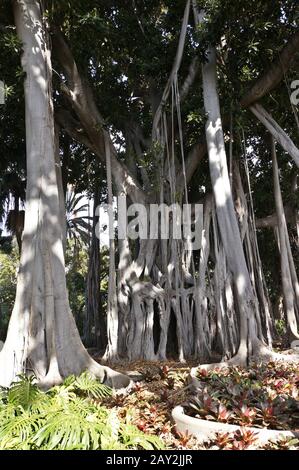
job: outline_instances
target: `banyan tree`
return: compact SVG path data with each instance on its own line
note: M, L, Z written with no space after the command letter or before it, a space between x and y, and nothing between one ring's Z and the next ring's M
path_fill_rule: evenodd
M59 147L59 132L68 135L70 152L76 145L88 152L94 165L106 169L105 182L111 219L134 205L129 217L136 236L125 235L110 237L108 294L106 318L107 342L104 359L116 362L122 359L157 361L176 356L181 362L194 357L201 363L229 362L233 364L245 364L252 358L288 358L272 352L272 344L277 338L273 298L277 291L283 299L284 342L289 347L298 339L299 305L299 287L296 269L298 226L296 205L283 200L284 195L296 195L296 180L299 162L297 109L290 99L290 83L298 65L299 36L296 26L295 2L254 2L240 6L240 2L180 1L77 1L73 10L66 2L13 0L15 30L22 48L26 125L27 183L25 221L16 299L4 348L0 355L0 384L8 384L22 371L31 370L46 384L56 382L69 374L88 369L105 381L121 386L127 384L126 377L96 363L84 348L69 307L65 278L64 249L64 205L62 177L65 161ZM174 208L190 204L188 223L199 230L200 246L193 249L190 239L177 237ZM264 239L271 232L278 258L279 281L274 289ZM98 247L89 251L97 256L89 261L88 293L96 295ZM146 236L139 236L144 228L132 221L139 211L146 215ZM167 237L162 236L161 221L166 214L171 222ZM202 225L196 225L194 204L202 204ZM98 300L87 298L91 309L98 310ZM95 316L95 328L105 328L104 322ZM151 217L152 205L159 208L159 217ZM257 29L265 43L255 41ZM263 192L263 180L269 187L269 194ZM9 26L11 19L8 13L4 20ZM272 204L267 214L262 210ZM96 246L94 230L92 246Z

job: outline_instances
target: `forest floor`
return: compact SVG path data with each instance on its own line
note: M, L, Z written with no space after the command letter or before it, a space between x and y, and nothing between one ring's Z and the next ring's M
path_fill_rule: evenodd
M188 379L191 368L197 366L197 362L178 363L174 361L154 362L137 361L132 363L124 362L110 366L122 372L129 372L140 376L129 394L118 394L105 400L103 404L108 408L114 408L120 417L128 420L142 431L159 436L163 441L166 447L170 449L235 449L242 450L258 448L252 441L252 437L248 435L219 435L217 440L201 445L197 440L189 435L180 434L175 429L171 414L174 406L185 404L193 396ZM283 441L279 444L268 444L262 449L299 449L299 441L293 439L291 443Z
M173 361L153 362L138 361L134 362L123 362L120 364L110 366L121 372L140 373L140 381L135 382L133 389L128 395L117 395L106 399L103 404L107 407L117 409L119 416L124 419L128 419L141 430L147 433L154 434L161 438L167 448L184 449L198 449L202 448L195 439L187 435L182 435L176 432L171 415L172 410L176 405L180 405L188 400L191 396L190 387L188 383L188 378L191 367L195 367L199 363L195 362L180 363Z

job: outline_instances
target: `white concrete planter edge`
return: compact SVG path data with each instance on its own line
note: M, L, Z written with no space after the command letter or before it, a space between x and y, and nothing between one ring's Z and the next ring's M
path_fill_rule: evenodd
M191 417L185 414L183 407L177 406L172 413L173 418L176 424L176 429L180 432L187 432L197 437L202 442L206 441L212 438L215 433L220 432L234 432L241 429L242 426L205 420L202 419ZM260 443L268 442L270 440L277 440L283 437L294 437L299 438L299 432L276 430L270 430L266 428L246 427L246 429L255 432ZM202 384L196 376L199 367L193 367L190 372L190 381L194 390L195 390Z
M210 440L215 434L220 432L229 433L234 432L241 429L242 426L236 425L205 420L186 415L182 406L177 406L172 410L172 415L177 431L195 436L200 442L204 442ZM274 441L284 437L299 438L299 432L275 430L270 430L265 428L247 427L245 429L255 432L259 443L267 443L270 439Z

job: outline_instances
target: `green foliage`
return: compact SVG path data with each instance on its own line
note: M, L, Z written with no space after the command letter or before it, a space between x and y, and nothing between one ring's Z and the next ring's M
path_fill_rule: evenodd
M286 327L285 323L283 319L276 319L275 322L275 327L276 331L279 336L279 337L283 337L286 333Z
M80 376L76 378L74 377L72 384L76 392L81 392L89 397L94 397L92 398L100 399L110 395L110 388L102 384L95 380L88 372L83 372Z
M18 251L15 246L10 253L6 253L0 250L0 341L5 339L7 327L14 303L16 286L17 271L19 262L19 258Z
M40 392L36 384L33 376L28 377L24 376L20 376L20 381L13 383L7 393L7 399L8 403L13 405L17 408L20 407L26 410L38 403L43 396Z
M71 239L75 239L75 242L80 244L83 243L88 244L91 234L91 226L90 221L91 217L87 215L89 205L84 194L77 194L72 191L68 191L66 195L66 218L67 234L67 238Z
M69 376L61 386L55 386L47 392L40 391L34 377L20 376L18 382L14 383L10 389L1 389L0 398L0 450L10 449L77 450L137 449L141 448L149 450L163 448L161 441L156 436L146 435L130 423L121 421L116 413L112 413L100 404L99 399L111 395L111 389L98 382L88 372L84 372L80 377Z
M65 260L66 262L66 278L71 310L76 320L77 326L81 334L83 331L83 313L85 305L85 281L87 273L88 255L87 250L82 247L73 239L67 241L66 256Z

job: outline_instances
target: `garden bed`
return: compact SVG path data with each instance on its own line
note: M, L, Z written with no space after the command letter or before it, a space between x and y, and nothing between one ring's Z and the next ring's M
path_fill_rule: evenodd
M188 432L196 437L202 442L212 438L217 433L245 432L250 433L261 443L280 438L286 438L299 437L299 393L298 389L299 381L298 364L271 362L267 364L254 364L249 368L232 367L210 371L195 368L191 369L191 382L195 393L187 403L174 409L172 414L179 432Z

